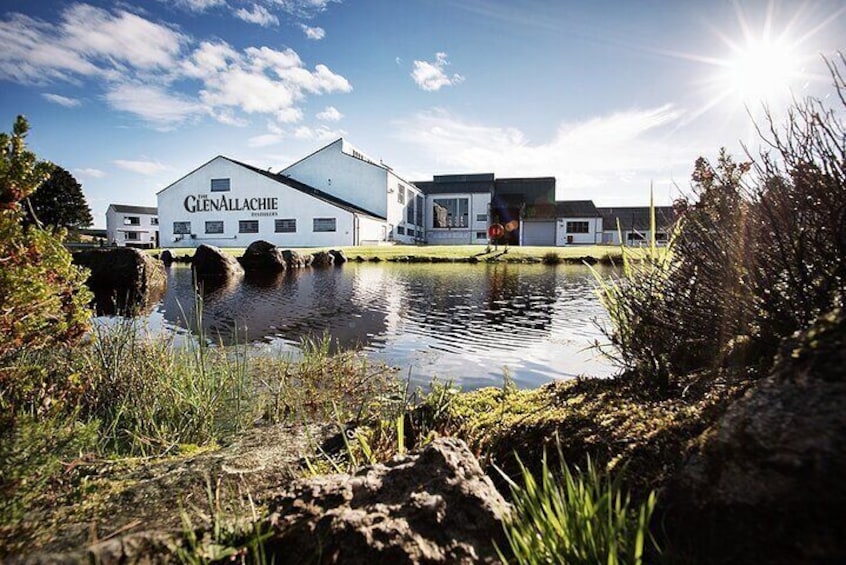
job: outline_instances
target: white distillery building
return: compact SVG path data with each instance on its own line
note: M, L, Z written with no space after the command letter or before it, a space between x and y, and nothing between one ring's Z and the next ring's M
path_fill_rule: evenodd
M367 211L377 217L386 219L387 225L387 240L399 243L414 243L425 239L424 219L424 197L422 191L396 174L392 168L367 156L344 139L340 138L282 170L279 174L296 180Z
M159 225L157 208L119 204L110 204L106 213L106 235L108 244L124 247L154 248L159 246Z
M261 239L282 247L323 247L377 244L389 238L389 227L385 216L331 193L316 188L301 180L279 173L275 174L223 156L218 156L158 192L158 204L162 247L196 247L203 243L220 247L246 247L254 241Z

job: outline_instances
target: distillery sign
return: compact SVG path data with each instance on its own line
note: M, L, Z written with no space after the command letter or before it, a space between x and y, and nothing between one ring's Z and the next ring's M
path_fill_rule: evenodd
M232 211L273 212L277 211L278 205L278 197L259 197L247 198L229 197L222 195L218 197L210 197L207 195L188 195L184 201L184 207L187 212Z

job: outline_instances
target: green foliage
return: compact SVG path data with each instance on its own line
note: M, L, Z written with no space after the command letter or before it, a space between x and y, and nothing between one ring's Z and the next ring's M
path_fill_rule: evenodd
M5 429L0 434L0 539L14 540L25 544L28 526L23 520L26 510L38 500L48 494L50 485L59 479L66 465L95 449L97 423L83 424L62 414L52 414L38 419L29 415L19 418L14 427ZM5 553L0 548L0 557Z
M49 177L52 167L50 163L42 161L38 161L36 155L26 148L25 139L29 126L25 118L19 115L14 125L12 134L0 133L0 209L17 209L17 203L31 194L43 182Z
M66 228L72 230L90 226L93 221L90 208L87 203L80 184L68 171L61 167L55 165L49 178L39 186L35 192L28 197L28 204L24 221L41 225Z
M511 516L506 520L504 527L509 549L514 562L522 564L548 563L577 564L626 564L639 565L643 563L645 546L654 542L649 532L649 522L656 503L656 496L652 492L640 506L633 505L628 495L623 493L618 477L602 476L589 459L585 472L572 472L563 462L556 476L550 468L544 453L539 481L520 461L521 484L510 481L513 500ZM496 548L504 563L512 562L511 558L503 548Z
M0 161L0 273L0 354L0 408L8 409L17 396L20 383L13 380L9 370L12 360L25 351L29 352L76 342L87 329L91 312L87 306L92 296L84 286L86 272L72 264L70 255L62 244L64 231L50 232L31 226L25 229L21 224L21 213L14 199L24 197L31 193L46 176L52 165L37 161L34 155L26 150L24 139L27 129L26 121L19 117L12 135L0 134L0 147L2 154Z
M134 320L123 320L111 327L96 326L93 342L90 347L78 353L89 377L89 382L81 402L81 416L101 421L101 445L106 451L134 455L155 455L163 453L182 443L204 445L215 441L228 433L239 430L254 419L256 413L248 407L245 399L250 388L243 347L230 350L205 347L193 342L180 347L175 344L173 338L147 338Z

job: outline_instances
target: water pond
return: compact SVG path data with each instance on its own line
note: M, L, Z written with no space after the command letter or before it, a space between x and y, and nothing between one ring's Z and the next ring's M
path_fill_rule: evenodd
M433 378L450 379L466 389L502 384L506 370L519 387L533 387L551 380L581 375L606 376L614 372L610 363L589 347L602 337L597 324L607 324L607 318L593 291L594 279L587 267L508 264L442 264L348 263L340 268L292 270L275 276L246 279L203 291L202 325L207 337L225 344L249 342L262 352L296 352L301 338L327 335L338 348L361 347L370 358L397 366L416 383L427 383ZM153 332L176 331L184 334L193 324L195 306L191 268L175 264L168 269L168 288L165 296L146 318Z

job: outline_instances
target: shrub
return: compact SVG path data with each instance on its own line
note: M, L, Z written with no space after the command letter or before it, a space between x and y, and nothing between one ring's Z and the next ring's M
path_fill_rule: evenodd
M20 374L9 369L19 355L75 342L86 332L91 312L88 307L91 297L84 285L86 272L73 265L69 253L62 244L65 231L46 231L33 226L25 228L21 226L22 212L17 201L31 194L46 177L51 165L36 160L35 155L26 150L24 141L29 125L19 116L12 135L0 134L0 266L0 335L4 336L0 342L0 408L7 414L16 412L25 404L32 406L38 402L29 393L39 385L21 378Z
M681 205L684 212L667 257L660 261L651 260L627 269L626 276L612 283L602 282L601 293L613 326L606 332L620 362L646 382L656 382L666 389L672 376L729 366L761 374L770 367L780 342L838 305L846 287L846 132L835 111L825 107L820 100L810 99L794 104L785 126L780 130L768 116L768 134L761 134L771 149L749 162L736 163L723 149L715 165L702 158L697 160L692 177L696 202ZM846 109L846 85L837 64L829 64L838 98Z

